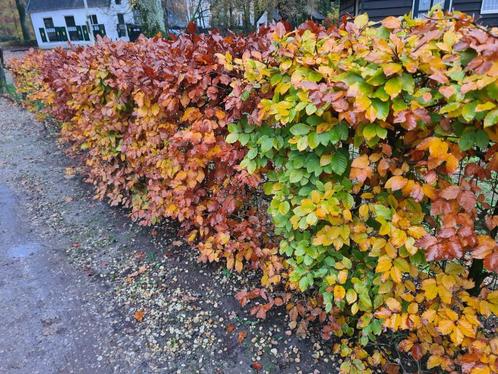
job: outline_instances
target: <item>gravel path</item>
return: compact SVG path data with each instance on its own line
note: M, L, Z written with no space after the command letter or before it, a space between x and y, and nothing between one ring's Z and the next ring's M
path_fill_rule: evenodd
M314 338L303 340L291 335L283 312L276 312L265 321L256 320L240 307L233 296L238 289L251 286L256 276L242 278L215 264L198 264L194 252L177 237L175 224L164 223L161 227L142 228L130 222L126 212L92 199L91 187L82 182L76 163L64 154L63 149L57 142L54 127L37 123L30 114L0 97L0 308L3 314L0 320L0 373L253 373L255 367L266 373L335 373L340 361L330 355L330 345Z

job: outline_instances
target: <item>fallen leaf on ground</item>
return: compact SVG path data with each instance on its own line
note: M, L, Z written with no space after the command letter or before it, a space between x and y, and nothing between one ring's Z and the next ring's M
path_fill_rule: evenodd
M64 174L66 179L69 179L74 177L76 173L76 169L71 167L67 167L66 169L65 167Z
M239 344L243 344L242 343L245 339L247 335L247 332L245 331L240 331L238 335L237 340Z
M226 331L229 333L231 333L235 330L236 326L232 323L228 323L226 327Z
M141 322L143 320L144 316L144 311L142 310L138 310L134 313L134 317L137 321Z
M253 362L251 366L254 369L258 371L260 371L263 367L261 363L259 362Z

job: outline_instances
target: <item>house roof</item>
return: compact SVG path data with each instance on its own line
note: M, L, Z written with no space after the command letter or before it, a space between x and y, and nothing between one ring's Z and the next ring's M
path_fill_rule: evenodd
M51 11L63 9L77 9L84 8L84 0L30 0L27 6L27 10L29 13L47 11ZM110 4L110 0L87 0L88 8L97 7L108 7Z

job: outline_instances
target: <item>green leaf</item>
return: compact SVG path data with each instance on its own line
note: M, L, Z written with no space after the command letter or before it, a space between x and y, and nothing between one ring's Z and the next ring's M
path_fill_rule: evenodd
M227 143L232 144L236 142L237 142L239 134L235 133L231 133L227 135L226 140Z
M475 117L476 113L476 107L478 103L477 101L473 101L464 105L461 113L463 118L468 122L472 121Z
M389 102L384 102L380 100L376 99L372 99L372 106L374 107L377 119L384 120L384 122L387 118L389 114L389 109L390 107Z
M468 132L467 129L466 129L460 138L458 143L459 147L462 151L466 151L470 149L474 146L476 140L475 137L475 133L472 128Z
M246 167L247 171L251 174L256 170L257 164L255 161L251 160L247 162L247 166Z
M490 127L498 123L498 109L495 109L495 110L488 112L485 118L484 119L484 128Z
M414 92L415 86L415 82L413 77L411 74L403 73L401 77L401 81L402 89L410 94L413 94Z
M382 139L386 139L387 135L387 129L384 128L380 126L377 126L376 131L378 137Z
M297 143L297 149L300 151L304 151L308 146L308 141L307 137L300 137Z
M346 170L348 166L348 157L345 153L344 151L338 151L332 156L331 163L331 167L334 172L339 175L343 175Z
M288 201L284 201L280 203L278 209L280 214L284 215L288 213L290 209L290 205Z
M239 134L238 139L241 145L245 145L249 142L250 138L250 136L251 135L243 133L245 134Z
M310 132L307 137L308 145L311 149L313 149L317 148L319 144L318 139L317 133L315 132Z
M459 109L461 104L458 102L452 102L442 107L439 112L441 114L449 113Z
M303 123L298 123L290 128L290 130L291 134L297 136L302 135L300 136L308 134L310 130L310 127L307 125Z
M375 213L377 217L381 217L387 220L390 220L392 217L392 213L391 209L383 205L379 204L375 204L374 207Z
M244 91L241 95L241 99L242 101L246 101L249 97L250 95L250 91Z
M261 147L261 152L264 153L268 152L269 150L273 148L273 139L265 135L259 139L258 143L260 143Z
M274 74L271 78L270 80L270 84L273 86L275 86L277 84L282 80L283 76L280 74Z
M376 137L377 135L377 124L369 124L364 127L362 132L363 136L366 140L370 140Z
M257 149L251 148L253 149L250 149L246 156L249 160L250 160L254 159L257 155L258 154Z
M475 135L476 145L483 150L486 149L489 143L489 138L486 132L480 129L476 131Z
M307 115L311 115L315 113L317 111L317 107L313 104L311 103L306 106L306 113Z
M303 177L303 173L304 174L302 170L292 170L289 175L289 181L292 183L296 183L300 182Z
M385 84L384 88L387 94L393 99L398 96L402 89L402 82L400 77L398 76L397 76L392 78Z
M341 122L333 128L336 129L336 130L339 136L340 140L345 141L348 139L349 135L349 129L346 123L345 122Z

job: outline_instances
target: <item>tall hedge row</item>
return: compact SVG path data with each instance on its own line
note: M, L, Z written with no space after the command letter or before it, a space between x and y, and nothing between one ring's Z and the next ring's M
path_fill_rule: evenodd
M251 313L263 319L272 308L284 306L290 315L289 327L304 335L311 323L320 326L324 340L334 337L333 349L344 357L342 372L367 372L377 365L392 373L400 369L392 360L402 352L423 367L470 373L496 373L498 344L495 327L490 327L497 317L498 229L498 40L495 29L484 29L463 13L445 14L435 9L426 20L389 17L374 25L365 15L328 29L310 22L290 31L282 24L248 37L186 34L170 39L141 39L135 43L101 41L94 47L31 53L13 66L18 88L25 96L27 105L61 122L61 137L84 158L89 181L95 184L98 197L131 208L132 217L147 225L167 217L180 220L185 236L198 248L201 261L225 260L229 269L257 268L261 275L261 288L241 291L236 297L244 304L252 303Z

